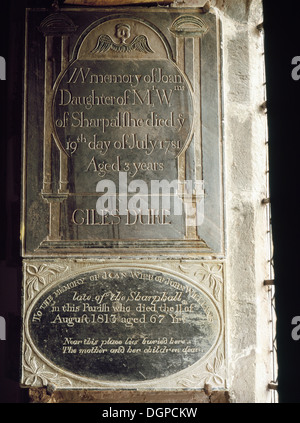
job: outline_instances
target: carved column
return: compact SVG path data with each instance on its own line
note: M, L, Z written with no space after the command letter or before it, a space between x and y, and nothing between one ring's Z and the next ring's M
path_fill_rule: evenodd
M56 240L60 239L60 215L61 203L68 197L68 158L65 152L58 143L56 143L60 153L59 188L57 193L53 192L53 180L52 145L54 134L52 111L52 106L54 91L53 87L57 76L54 72L54 44L57 39L60 40L61 55L60 60L60 73L65 70L69 61L69 34L75 31L77 28L69 18L59 13L55 13L44 19L39 28L45 37L45 70L44 93L44 129L43 152L43 180L42 197L49 205L49 234L46 240Z
M195 167L194 171L195 177L195 181L202 181L203 177L202 172L202 144L201 127L202 123L201 114L201 38L208 30L204 22L199 18L188 15L184 15L174 21L170 30L176 38L176 62L180 69L186 73L187 61L190 60L193 71L190 82L193 88L194 102L194 147ZM197 230L197 200L198 194L196 191L188 193L184 188L180 193L184 204L186 220L186 230L185 239L200 239ZM181 184L187 179L186 170L186 157L184 152L178 158L178 174L179 184ZM186 44L187 40L191 40L193 44L193 53L192 57L186 57Z

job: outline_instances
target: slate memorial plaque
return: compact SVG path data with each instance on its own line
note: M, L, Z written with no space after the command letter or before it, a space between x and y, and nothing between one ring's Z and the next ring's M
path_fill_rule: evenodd
M224 305L224 234L223 217L221 27L217 16L201 8L125 7L119 9L65 8L54 13L41 9L27 10L24 104L22 243L24 262L22 370L22 385L36 387L52 385L56 388L68 389L170 389L201 388L212 380L221 388L225 388Z
M200 9L149 8L97 9L65 9L53 14L40 10L27 10L27 43L25 71L24 136L23 256L82 253L95 254L102 252L119 253L129 248L145 254L150 247L171 253L223 251L222 160L221 142L222 130L220 59L221 39L219 22L213 13L202 13Z
M180 277L172 272L163 272L156 268L128 266L86 270L50 284L37 294L32 283L28 285L26 296L35 299L29 303L25 313L25 336L28 342L25 352L25 370L33 366L33 353L52 369L45 372L45 378L49 377L55 379L55 374L62 374L62 381L59 377L54 383L58 385L68 384L67 380L75 379L77 383L91 381L96 385L104 383L108 386L136 386L165 379L175 387L184 378L186 373L207 359L218 343L222 334L222 325L220 311L214 299L206 289L201 288L188 278ZM43 370L36 373L42 378Z

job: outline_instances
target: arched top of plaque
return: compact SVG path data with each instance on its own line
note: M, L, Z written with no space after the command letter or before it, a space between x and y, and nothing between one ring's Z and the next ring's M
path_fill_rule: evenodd
M109 16L96 21L83 32L75 45L69 65L56 81L53 97L53 119L54 137L59 148L69 156L66 144L68 137L76 137L78 132L76 120L80 115L84 120L78 126L86 128L85 137L90 127L94 133L93 124L99 121L99 109L110 126L102 129L106 136L115 137L124 136L124 128L127 129L127 123L114 121L115 116L125 116L120 113L131 113L140 106L138 112L140 127L135 129L136 136L144 137L145 129L152 130L151 135L154 140L173 140L174 128L179 124L184 112L184 120L177 132L176 147L166 157L171 160L177 157L187 149L192 135L194 116L192 88L184 72L175 62L171 46L165 36L155 25L143 19L124 14ZM164 126L149 122L154 106L161 122L168 122ZM83 110L80 102L90 100L96 103ZM71 116L71 123L60 124L63 116ZM109 83L119 78L121 82ZM111 70L118 73L110 75ZM66 133L69 124L71 129ZM177 122L173 121L177 115ZM158 148L155 153L160 154ZM132 83L130 78L135 78ZM174 172L174 178L178 177Z
M116 16L106 18L96 22L85 31L79 39L74 51L74 59L81 60L127 59L130 58L135 59L147 59L151 60L156 59L167 59L172 60L172 53L168 42L163 34L149 22L126 15Z

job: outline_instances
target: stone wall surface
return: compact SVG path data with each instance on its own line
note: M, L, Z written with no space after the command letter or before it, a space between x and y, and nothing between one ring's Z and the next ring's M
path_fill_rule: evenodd
M263 21L261 1L228 1L215 3L222 15L224 38L224 80L225 102L225 168L227 239L227 250L228 290L227 295L229 343L229 365L231 397L238 402L270 402L271 395L267 388L268 384L272 379L272 371L270 351L271 347L268 293L263 284L269 273L268 253L268 224L266 208L262 203L268 192L267 179L266 116L261 107L265 100L264 83L264 49L262 33L257 28Z

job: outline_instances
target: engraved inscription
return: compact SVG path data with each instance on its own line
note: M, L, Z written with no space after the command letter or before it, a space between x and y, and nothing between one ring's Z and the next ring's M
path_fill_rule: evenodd
M164 181L170 184L179 180L177 157L186 149L191 137L193 125L193 102L189 85L184 75L175 64L167 60L159 60L147 61L140 59L132 65L132 61L124 59L118 68L115 60L102 60L76 61L64 73L56 89L53 106L53 123L57 138L62 148L69 157L69 185L71 193L76 193L68 212L70 227L86 228L93 221L99 233L105 234L105 226L121 226L122 230L118 236L126 235L128 226L137 226L141 229L137 235L130 233L129 237L185 237L184 212L174 212L175 207L163 207L161 194L151 196L153 182ZM153 224L168 228L168 232L158 235L145 232L146 226ZM180 201L179 188L177 185L172 196L172 201ZM98 203L96 197L85 199L85 193L91 193L100 192ZM120 195L124 186L124 181L128 181L128 192L124 195ZM126 34L119 44L126 45ZM123 205L127 197L130 204ZM112 201L116 207L109 207ZM111 186L115 187L111 194ZM79 200L78 194L83 194ZM183 210L182 203L179 210Z
M183 279L159 271L133 268L119 268L89 272L67 280L56 285L39 297L30 309L28 316L29 335L38 351L55 366L79 376L106 381L122 381L137 382L170 376L189 367L205 357L218 341L220 329L219 315L213 302L203 291Z
M167 156L176 156L186 147L192 127L192 101L190 91L186 79L176 66L170 62L153 61L149 70L148 62L139 61L135 66L135 73L132 73L132 62L125 61L122 65L122 71L112 73L111 70L115 68L115 63L110 61L100 62L96 61L86 62L79 61L70 67L60 82L54 100L54 126L63 148L70 154L79 153L84 147L91 150L97 149L101 156L106 156L110 153L115 155L125 150L127 154L137 151L149 156L163 153Z

